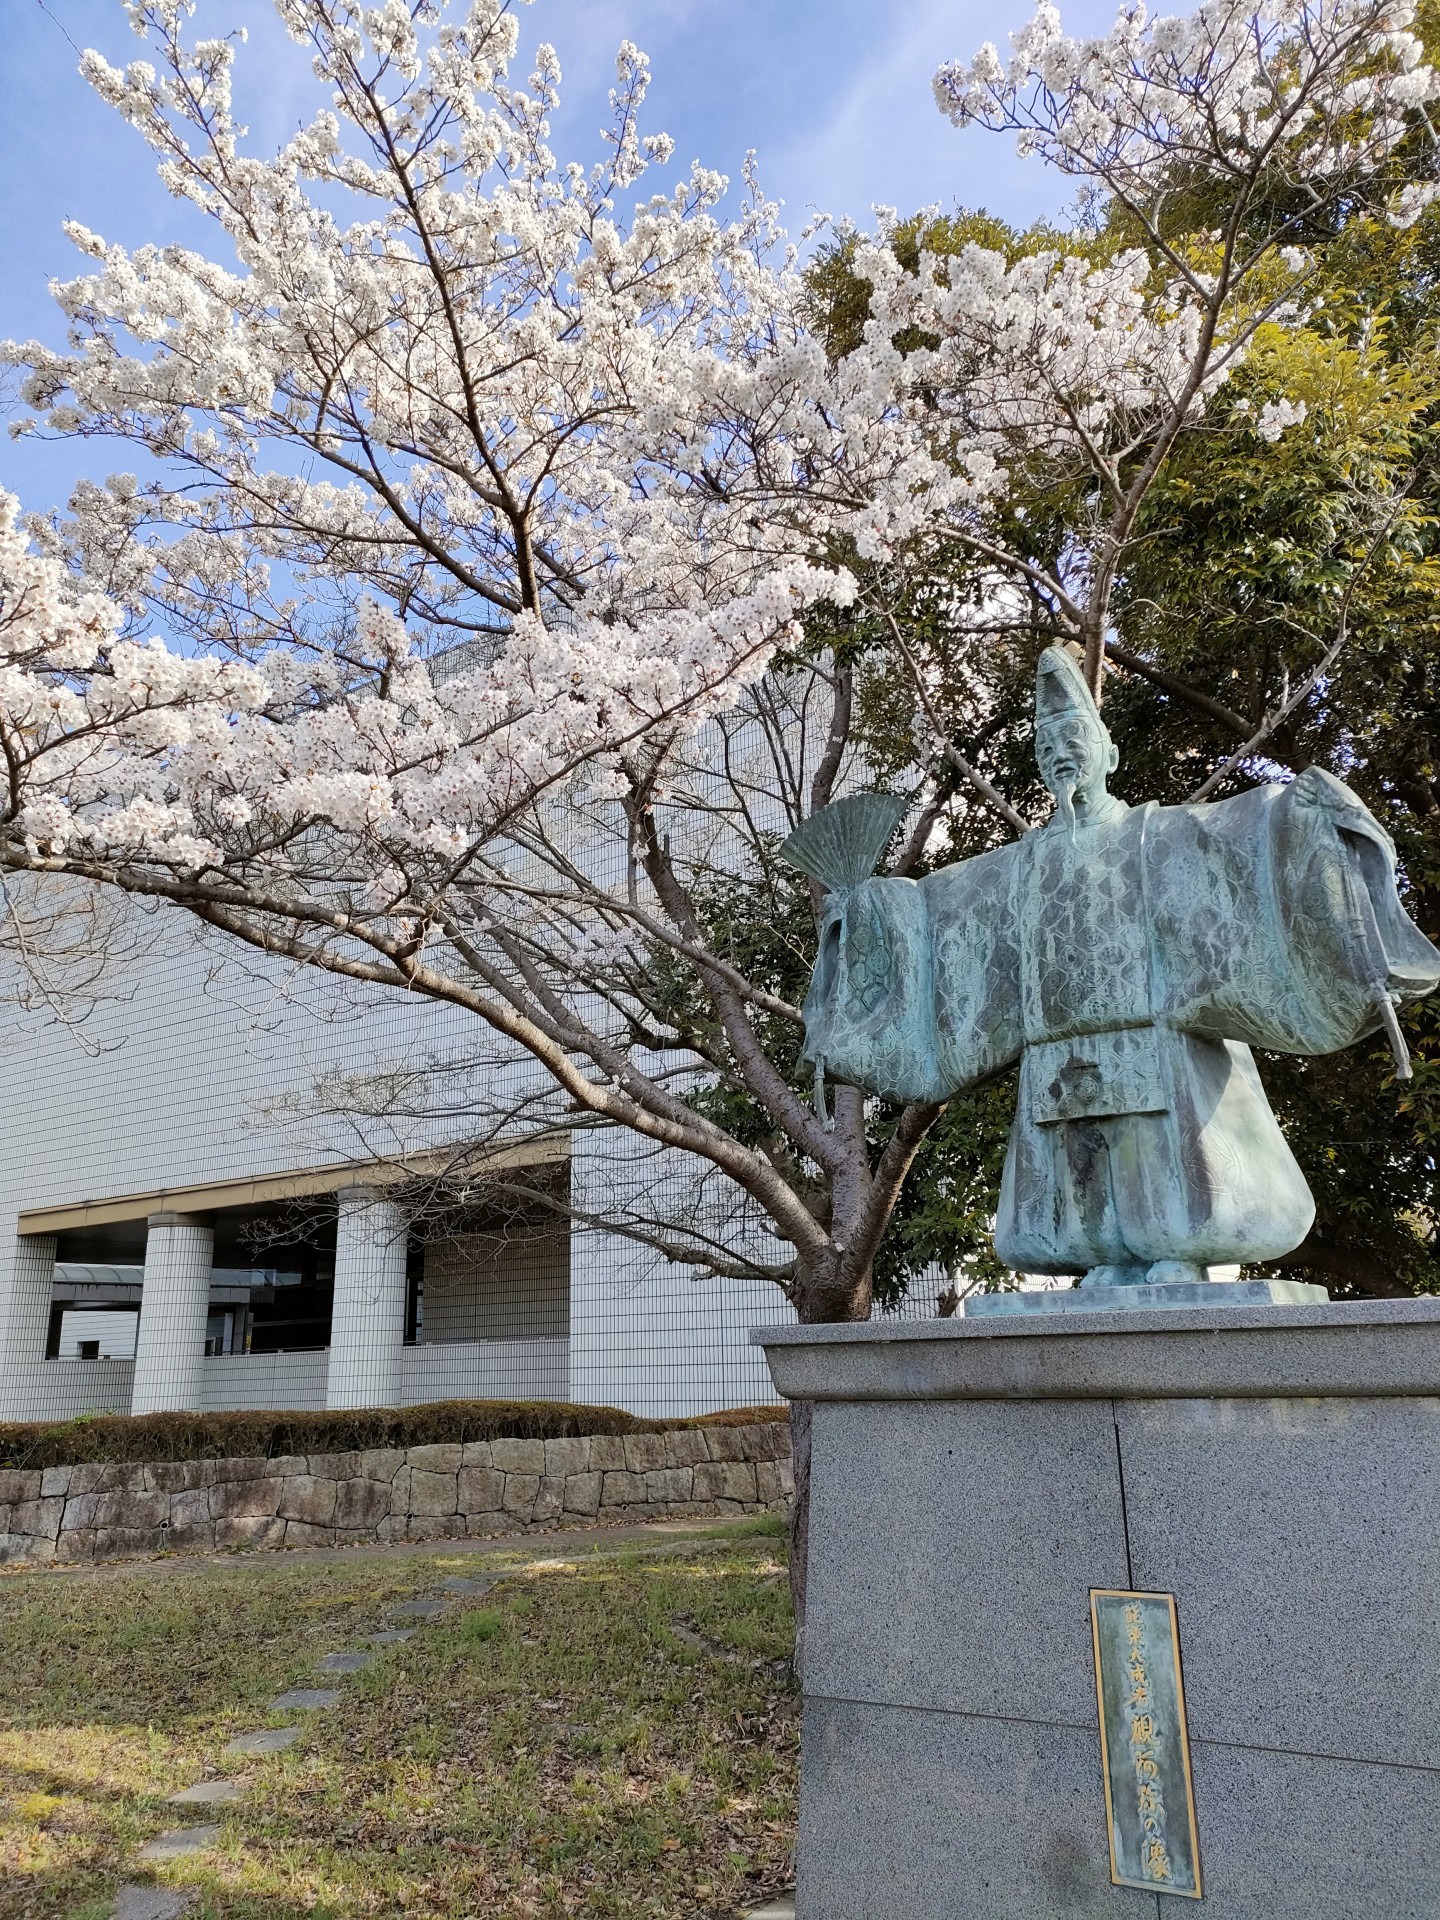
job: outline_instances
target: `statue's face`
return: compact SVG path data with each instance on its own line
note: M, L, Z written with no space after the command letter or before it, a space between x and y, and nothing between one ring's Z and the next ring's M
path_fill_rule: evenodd
M1079 714L1045 722L1036 735L1036 759L1044 784L1059 803L1084 806L1104 791L1106 776L1118 765L1118 754L1112 743L1098 733L1093 723Z

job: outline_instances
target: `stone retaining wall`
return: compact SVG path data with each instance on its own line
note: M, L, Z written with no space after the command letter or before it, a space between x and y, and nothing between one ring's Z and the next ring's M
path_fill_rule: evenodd
M309 1547L503 1534L534 1526L584 1525L603 1520L725 1515L781 1508L792 1490L788 1423L777 1421L744 1426L683 1428L655 1434L540 1440L501 1440L315 1455L137 1464L83 1464L39 1470L0 1470L0 1563L84 1563L164 1552L257 1547Z

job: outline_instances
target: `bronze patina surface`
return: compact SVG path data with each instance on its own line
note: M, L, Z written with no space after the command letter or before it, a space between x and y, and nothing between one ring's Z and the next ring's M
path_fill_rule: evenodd
M1385 830L1348 786L1319 768L1209 804L1129 806L1106 790L1118 756L1073 659L1054 647L1042 654L1037 675L1036 754L1056 812L1018 840L915 880L873 876L873 866L906 802L865 794L834 802L790 835L786 858L827 888L815 976L805 1005L805 1056L816 1073L900 1101L941 1102L1020 1063L1018 1094L993 1238L1002 1262L1021 1273L1071 1274L1112 1303L1117 1289L1207 1283L1212 1267L1278 1260L1301 1243L1315 1218L1313 1199L1263 1091L1251 1047L1318 1056L1388 1033L1402 1075L1409 1071L1395 1009L1440 982L1440 953L1410 920L1397 894L1395 849Z

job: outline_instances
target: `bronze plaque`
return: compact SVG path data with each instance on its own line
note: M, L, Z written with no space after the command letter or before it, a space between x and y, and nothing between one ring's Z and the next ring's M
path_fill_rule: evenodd
M1112 1883L1199 1899L1202 1889L1175 1602L1173 1595L1092 1589L1091 1606Z

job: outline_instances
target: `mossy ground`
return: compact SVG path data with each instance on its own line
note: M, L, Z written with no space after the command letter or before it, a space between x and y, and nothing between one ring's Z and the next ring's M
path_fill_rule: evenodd
M296 1566L269 1559L197 1570L163 1562L136 1572L9 1578L0 1596L0 1920L101 1920L119 1883L147 1879L196 1890L196 1920L492 1919L726 1920L786 1885L793 1834L798 1711L786 1668L791 1622L781 1539L766 1519L651 1550L587 1551L542 1567L525 1558L428 1552ZM487 1595L461 1599L341 1686L342 1705L307 1717L298 1743L274 1758L223 1763L219 1751L232 1735L271 1723L264 1704L286 1685L325 1684L314 1662L391 1623L395 1603L500 1562L509 1570ZM200 1821L221 1821L221 1843L211 1853L144 1868L134 1855L157 1832ZM216 1772L244 1780L245 1798L215 1810L168 1807L163 1796ZM563 1555L563 1536L538 1550Z

